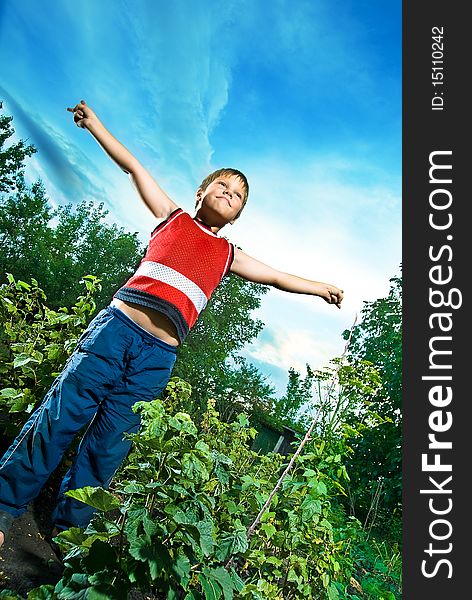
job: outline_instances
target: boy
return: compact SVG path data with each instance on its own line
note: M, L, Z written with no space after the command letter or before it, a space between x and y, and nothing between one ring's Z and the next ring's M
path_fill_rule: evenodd
M13 519L26 510L59 462L77 432L89 422L73 464L63 479L53 517L56 532L74 526L86 527L93 514L92 507L64 496L65 491L86 486L108 486L131 446L122 434L137 432L140 417L130 408L139 400L153 400L163 391L170 377L177 350L222 278L230 272L251 281L266 284L291 292L318 296L340 308L344 292L333 285L308 280L278 271L250 257L216 234L222 227L238 219L247 200L249 188L245 175L234 169L221 169L210 174L196 191L196 213L194 219L170 199L137 160L106 129L91 108L83 101L68 110L74 114L74 123L90 132L114 162L128 174L139 195L156 218L161 220L152 233L146 253L137 271L115 295L110 305L94 318L82 336L60 375L53 384L39 409L32 415L0 462L0 546Z

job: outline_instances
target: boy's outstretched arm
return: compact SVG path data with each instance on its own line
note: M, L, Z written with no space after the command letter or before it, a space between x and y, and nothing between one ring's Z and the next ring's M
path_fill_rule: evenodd
M249 256L237 248L235 248L235 255L231 268L231 272L243 278L253 282L269 285L288 292L312 295L322 297L328 304L333 304L340 308L343 297L343 291L335 286L330 284L309 280L290 274L279 271Z
M80 127L88 130L94 137L106 153L130 178L139 195L154 215L158 218L165 218L178 207L159 186L149 173L129 151L108 131L94 112L82 99L74 108L66 108L74 114L74 122Z

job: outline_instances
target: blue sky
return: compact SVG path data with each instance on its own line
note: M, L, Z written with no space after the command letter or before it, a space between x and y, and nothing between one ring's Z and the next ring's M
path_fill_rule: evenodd
M318 299L271 290L256 315L267 324L259 339L244 351L280 391L285 387L287 368L322 367L343 351L342 331L350 326L363 303L388 294L390 278L400 273L401 251L401 1L298 0L244 1L83 0L79 3L50 0L39 11L37 2L5 0L0 5L1 96L6 113L13 115L16 133L39 148L26 171L30 180L42 179L52 203L78 202L85 198L104 202L114 222L140 234L144 244L156 221L142 204L125 176L107 157L88 133L74 126L66 108L84 98L111 131L146 166L170 196L186 210L192 211L195 188L210 170L228 165L246 173L251 187L249 202L238 222L222 232L247 253L279 269L340 286L346 291L341 311Z

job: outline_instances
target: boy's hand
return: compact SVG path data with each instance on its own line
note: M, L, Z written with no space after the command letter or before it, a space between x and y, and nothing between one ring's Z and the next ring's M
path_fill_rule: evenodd
M84 128L89 128L90 124L95 120L97 120L97 117L93 110L86 104L84 100L81 100L79 104L78 104L73 108L68 107L66 111L72 112L75 124L79 127Z
M333 285L320 283L319 286L320 286L317 295L324 299L328 304L333 304L340 308L341 308L341 303L343 299L343 290L340 289Z

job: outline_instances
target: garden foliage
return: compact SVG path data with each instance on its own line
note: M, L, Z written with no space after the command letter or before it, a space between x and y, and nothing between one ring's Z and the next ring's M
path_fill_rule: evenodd
M12 275L7 274L8 282L0 287L0 408L2 433L7 437L15 436L34 409L38 407L45 393L71 353L90 318L96 309L94 294L101 288L97 277L85 276L82 281L84 292L70 309L65 307L55 310L48 308L44 291L39 287L37 281L33 280L29 283L15 280Z
M63 576L54 589L48 585L31 591L29 598L117 598L127 598L130 590L140 590L157 598L213 599L250 598L262 600L288 598L361 598L351 593L359 565L371 578L364 583L380 595L362 597L394 599L395 575L385 566L387 561L360 551L361 543L372 553L358 520L346 516L339 502L349 478L344 463L352 451L350 444L362 431L342 423L340 403L351 403L376 389L375 373L364 364L364 370L338 369L338 405L330 403L313 435L250 538L247 531L276 484L287 459L277 454L261 455L250 449L256 432L243 412L231 423L222 422L211 400L197 425L183 408L189 405L191 386L177 376L170 380L164 398L134 405L141 414L143 425L139 433L132 435L133 448L109 491L91 487L71 492L72 496L97 508L97 515L86 530L71 529L56 538L66 556ZM37 405L50 382L52 371L57 371L66 359L95 308L92 295L99 283L92 277L84 278L85 292L70 310L52 311L44 305L44 295L35 282L28 284L10 278L0 289L0 303L4 328L1 334L1 350L4 356L1 396L8 417L5 426L13 432ZM379 545L377 553L389 551Z

